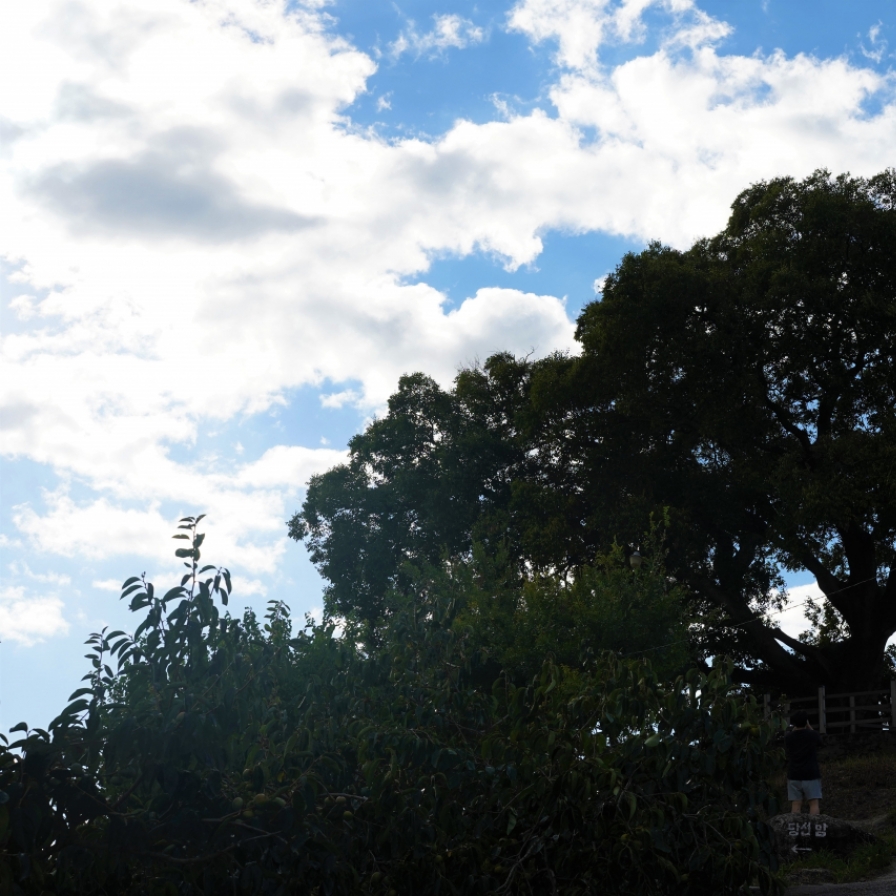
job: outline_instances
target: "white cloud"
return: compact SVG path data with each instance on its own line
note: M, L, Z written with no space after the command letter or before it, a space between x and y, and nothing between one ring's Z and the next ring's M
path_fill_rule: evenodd
M769 621L790 636L796 638L810 627L806 614L806 602L811 599L816 601L823 598L823 593L817 583L798 586L788 589L788 604L781 613L773 615Z
M34 317L36 313L35 308L35 304L36 300L34 296L23 294L15 297L9 301L8 306L16 315L19 320L26 321Z
M837 58L721 55L715 43L727 28L684 0L525 0L512 9L509 25L533 41L556 41L562 69L550 94L554 108L477 123L460 120L439 138L386 141L351 124L347 111L375 71L375 61L332 34L317 2L289 11L284 1L34 0L17 6L0 33L0 81L18 85L0 95L0 122L12 137L0 162L0 243L12 267L19 324L0 341L1 453L51 466L65 478L41 508L21 505L13 518L34 547L68 556L137 553L169 562L171 518L207 510L216 555L261 577L275 568L286 547L283 522L305 477L336 462L337 452L278 445L250 464L236 456L177 463L173 449L195 444L200 425L283 408L292 388L316 386L329 406L381 407L402 373L422 369L447 384L460 364L502 349L525 353L573 347L573 328L560 298L484 286L452 310L441 293L421 280L433 258L491 252L510 269L537 259L546 231L604 232L684 244L723 226L731 200L748 182L785 173L801 176L820 166L870 175L891 163L896 137L895 79ZM648 4L667 17L659 48L609 70L597 64L602 43L644 40ZM441 16L415 52L428 52L486 39L472 22ZM89 497L73 499L68 479L87 489ZM879 100L880 113L864 112L869 97Z
M71 584L71 579L69 575L52 572L35 572L28 564L23 561L14 561L8 565L8 570L13 576L26 578L46 585L67 586Z
M508 27L512 30L522 32L535 42L557 41L556 61L564 67L585 72L597 71L600 47L605 44L640 43L645 39L647 31L643 18L645 12L653 6L672 15L673 26L666 35L668 45L695 46L717 42L732 32L730 26L710 16L698 8L692 0L519 0L508 13Z
M355 390L348 389L333 393L321 394L320 399L321 405L326 408L336 409L341 408L348 404L354 404L363 398L363 394Z
M38 597L28 596L22 586L5 586L0 589L0 641L10 641L29 646L53 637L65 634L70 626L63 616L63 602L57 597Z
M267 586L260 579L252 579L240 578L234 585L234 593L243 599L251 595L266 596L268 592Z
M208 535L209 561L238 566L251 573L273 573L287 546L284 520L297 506L302 488L312 474L324 471L344 460L346 452L323 448L312 449L296 446L274 446L253 462L208 470L174 463L157 444L132 467L120 462L117 479L111 476L102 483L111 496L78 501L72 498L66 485L42 494L47 509L40 513L28 503L11 508L13 522L33 548L45 553L94 559L136 554L169 567L175 546L170 539L175 519L200 512L208 514L201 527ZM86 459L78 459L77 472L97 485L98 476Z
M122 589L122 581L115 579L107 579L105 580L93 580L90 586L98 590L109 591L115 593L120 593Z
M160 551L171 522L159 513L157 507L147 510L122 509L104 498L80 507L62 490L44 496L50 507L49 512L41 516L29 505L21 505L13 508L13 519L19 531L28 536L39 549L69 557L80 556L96 559L112 555L132 553L137 548L141 553L168 558L173 551Z
M433 15L433 28L424 33L418 33L414 22L409 22L408 26L390 46L390 53L395 59L408 51L418 57L439 55L448 49L463 49L471 45L483 42L486 38L486 32L470 20L455 14Z
M304 483L315 473L344 462L347 458L347 452L325 448L311 449L302 447L278 445L268 450L256 461L243 467L234 478L235 483L241 486L250 486L256 488L295 487Z
M876 63L880 63L887 54L888 45L888 41L881 36L883 24L880 21L869 29L867 36L869 47L865 47L864 43L860 43L860 51L864 57L869 59Z

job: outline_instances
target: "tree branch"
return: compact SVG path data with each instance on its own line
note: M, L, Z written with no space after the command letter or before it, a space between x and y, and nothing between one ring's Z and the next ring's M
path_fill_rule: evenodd
M792 422L790 413L772 400L768 394L768 385L764 373L760 370L760 377L765 387L765 393L763 397L763 401L767 408L772 411L775 418L785 431L796 438L802 447L804 456L810 466L814 466L814 458L812 452L812 444L807 432Z
M765 625L761 618L753 613L743 598L736 599L707 578L701 578L695 584L716 603L725 608L731 617L733 623L752 639L758 654L768 664L782 674L793 677L808 678L809 674L803 663L786 650L779 641L774 630ZM818 662L818 656L811 653L800 641L800 653L809 661ZM826 670L822 664L821 668Z
M785 633L778 627L768 630L773 633L775 639L782 642L804 656L815 661L824 668L829 675L833 675L833 669L822 651L816 647L805 643Z
M799 554L797 558L806 569L814 575L819 586L826 596L830 601L829 595L843 590L844 586L840 580L826 569L816 557L805 547Z

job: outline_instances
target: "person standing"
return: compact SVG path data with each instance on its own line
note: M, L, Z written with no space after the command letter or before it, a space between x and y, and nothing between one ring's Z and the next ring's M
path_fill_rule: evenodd
M787 776L788 798L791 802L791 812L795 814L801 813L803 801L808 801L810 815L820 814L819 802L822 797L821 774L817 755L821 737L811 726L806 711L798 710L791 715L790 719L793 729L785 735L784 743L787 760Z

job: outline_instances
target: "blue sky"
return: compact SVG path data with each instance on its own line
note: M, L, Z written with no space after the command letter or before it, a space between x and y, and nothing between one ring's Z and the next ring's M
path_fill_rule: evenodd
M782 174L802 177L818 167L870 175L892 163L896 134L896 12L891 2L624 0L534 0L436 3L347 0L260 4L254 0L36 0L19 5L0 38L0 99L0 365L0 461L0 726L47 724L85 671L83 640L100 626L133 627L116 594L121 580L144 571L162 586L178 578L170 536L181 515L207 511L207 558L234 570L236 610L281 597L300 615L321 605L321 582L302 551L284 536L309 476L340 461L348 439L380 410L402 372L423 369L448 385L458 367L499 349L524 353L571 349L575 316L622 255L655 238L680 247L721 228L734 195L753 181Z

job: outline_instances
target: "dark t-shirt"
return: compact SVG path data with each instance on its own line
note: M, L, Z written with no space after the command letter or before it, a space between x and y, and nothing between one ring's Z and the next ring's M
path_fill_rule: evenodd
M816 780L821 778L817 755L818 747L821 739L819 733L814 730L807 728L791 730L785 737L785 751L788 761L787 778L791 780Z

